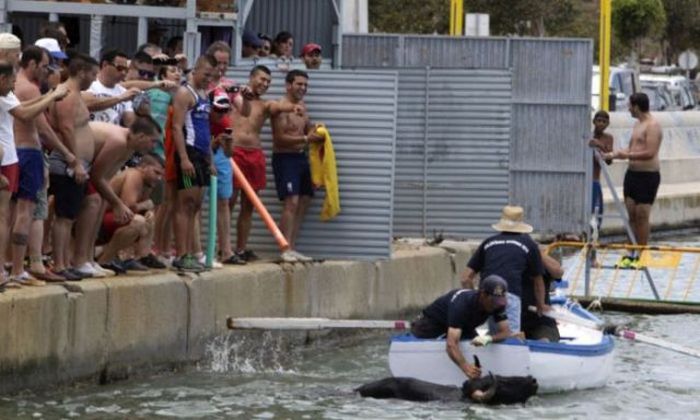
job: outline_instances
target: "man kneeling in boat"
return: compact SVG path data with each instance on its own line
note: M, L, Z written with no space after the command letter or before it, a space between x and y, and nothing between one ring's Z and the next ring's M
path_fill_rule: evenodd
M492 342L498 342L511 336L511 331L509 327L505 310L506 306L507 282L498 275L491 275L480 281L480 290L456 289L438 298L421 312L423 313L411 323L411 333L418 338L436 338L447 334L446 343L446 350L450 358L465 374L470 379L475 379L481 377L481 371L478 366L468 363L459 346L461 338L472 339L472 345L485 346ZM492 316L495 322L497 329L493 335L478 336L475 329Z

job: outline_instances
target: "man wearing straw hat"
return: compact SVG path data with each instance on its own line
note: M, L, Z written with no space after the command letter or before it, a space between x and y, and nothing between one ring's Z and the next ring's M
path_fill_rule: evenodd
M544 271L542 261L537 244L528 234L533 231L532 226L524 222L523 208L519 206L505 206L502 211L501 219L492 226L499 233L484 240L469 261L466 269L462 275L462 285L466 288L473 288L475 274L479 273L482 278L495 274L506 280L508 287L508 295L506 312L511 331L516 332L521 331L520 319L521 309L521 299L524 283L531 282L534 290L537 309L539 314L546 312L544 281L542 275ZM489 324L491 330L495 330L495 325L490 319Z

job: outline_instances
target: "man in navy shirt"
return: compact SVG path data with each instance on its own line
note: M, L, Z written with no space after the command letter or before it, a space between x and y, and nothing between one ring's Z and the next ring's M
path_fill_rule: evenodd
M507 282L496 274L483 279L479 290L455 289L438 298L434 302L424 309L421 315L411 323L411 333L418 338L436 338L446 334L446 350L450 358L471 380L481 377L481 371L478 367L467 362L458 344L462 338L472 339L472 345L485 346L494 341L500 341L507 338L511 335L506 316L505 309L507 302ZM493 317L499 330L493 335L477 336L476 327L484 323L489 317Z
M492 226L499 233L484 240L469 261L467 267L462 276L462 285L466 288L473 288L473 284L476 273L480 273L481 279L496 273L508 283L508 304L506 308L510 329L515 332L520 332L521 297L524 285L534 291L535 303L540 315L548 309L545 303L545 289L542 275L544 271L542 261L537 244L528 234L533 230L532 226L523 222L523 208L518 206L505 206L500 221ZM495 329L494 325L490 324L491 332Z

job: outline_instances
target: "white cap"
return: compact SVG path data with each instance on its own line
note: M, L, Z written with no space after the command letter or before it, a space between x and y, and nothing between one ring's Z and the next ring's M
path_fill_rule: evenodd
M21 40L16 36L10 33L0 33L0 49L21 49Z
M53 38L42 38L35 41L34 45L48 50L52 57L63 60L67 59L68 57L61 49L59 44L57 40Z

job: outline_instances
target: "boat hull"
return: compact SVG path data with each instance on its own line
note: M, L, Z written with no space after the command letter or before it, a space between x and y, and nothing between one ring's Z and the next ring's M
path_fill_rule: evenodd
M613 368L614 348L613 338L597 330L576 325L559 323L559 328L562 339L558 344L538 341L509 339L504 342L483 347L472 346L468 341L461 342L462 351L468 361L473 361L475 354L479 358L484 376L490 373L505 376L523 376L530 375L537 379L541 392L557 392L605 386ZM466 378L462 371L449 359L446 350L446 343L444 339L418 339L409 334L403 334L392 338L389 355L389 364L392 374L397 377L410 377L439 384L461 386Z

